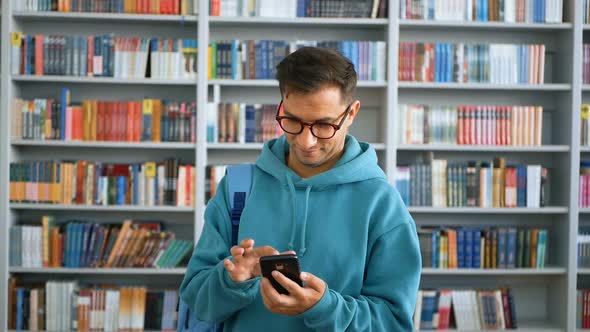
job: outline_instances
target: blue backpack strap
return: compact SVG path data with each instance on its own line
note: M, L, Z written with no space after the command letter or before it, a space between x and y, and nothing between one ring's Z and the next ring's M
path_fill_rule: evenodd
M247 199L250 193L254 166L253 164L242 164L236 165L228 166L226 172L226 180L228 192L230 200L232 231L232 245L236 245L238 236L239 226L241 215ZM223 323L216 323L201 321L193 314L187 304L180 299L178 314L179 316L177 328L177 332L221 332L223 329Z
M253 171L254 165L250 164L241 164L237 165L232 165L227 167L226 172L226 182L228 187L228 191L231 211L232 235L232 246L237 245L239 226L241 215L250 192L252 181Z

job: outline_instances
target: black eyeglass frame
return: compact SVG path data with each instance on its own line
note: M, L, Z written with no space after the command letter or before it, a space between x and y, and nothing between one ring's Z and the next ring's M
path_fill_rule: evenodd
M349 104L344 112L338 117L342 117L341 121L337 124L330 123L326 122L304 122L297 118L289 116L284 116L279 115L281 108L283 104L282 98L278 106L277 111L275 118L282 130L288 133L293 135L297 135L301 134L306 126L310 127L310 131L313 136L319 139L329 139L333 138L336 134L338 130L340 130L346 119L351 110L351 106L353 105L354 101ZM314 133L313 126L317 124L333 126L334 130L333 134L329 137L319 137ZM301 126L300 127L301 129L297 132L293 132L285 130L281 123L282 119L286 119L299 122Z

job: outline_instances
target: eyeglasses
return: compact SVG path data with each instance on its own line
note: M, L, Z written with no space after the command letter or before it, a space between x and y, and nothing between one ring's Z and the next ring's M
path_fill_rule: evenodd
M296 118L288 116L280 116L279 114L283 104L282 99L277 108L276 120L284 132L294 135L302 133L305 126L308 126L313 136L320 139L329 139L335 136L336 132L341 129L342 126L351 109L352 103L350 103L342 115L342 119L338 124L334 124L325 122L314 122L312 123L304 122Z

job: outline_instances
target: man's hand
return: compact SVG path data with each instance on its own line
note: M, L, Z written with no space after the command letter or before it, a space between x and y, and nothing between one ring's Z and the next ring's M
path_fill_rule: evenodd
M278 271L273 271L272 274L276 281L284 287L290 293L286 295L278 293L267 278L263 278L261 285L261 294L265 305L271 312L286 315L297 315L306 311L319 302L326 290L326 285L324 281L310 273L302 272L300 278L305 283L305 287L301 287Z
M233 261L227 258L224 262L224 267L228 272L231 279L235 282L242 282L261 275L259 260L260 256L272 255L276 255L280 253L277 250L270 246L266 246L254 248L254 239L244 239L240 244L240 246L235 246L231 248L230 253L233 257Z

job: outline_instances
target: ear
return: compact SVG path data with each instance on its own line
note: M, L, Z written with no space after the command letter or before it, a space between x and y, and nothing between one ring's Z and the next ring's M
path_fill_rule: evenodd
M347 125L352 125L356 117L360 111L360 102L359 100L355 100L352 105L346 121L349 124Z

